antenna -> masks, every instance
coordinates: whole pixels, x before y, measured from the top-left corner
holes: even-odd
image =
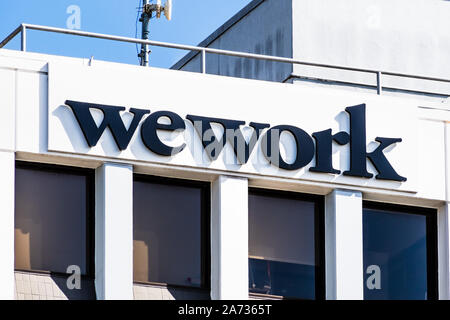
[[[167,20],[170,21],[172,18],[172,0],[167,0],[165,4],[164,10],[164,14]]]
[[[143,11],[141,17],[139,21],[142,22],[142,40],[149,40],[149,25],[150,19],[154,17],[158,19],[161,17],[161,13],[164,12],[166,19],[170,21],[172,17],[172,0],[166,0],[164,7],[161,4],[161,0],[155,0],[156,4],[151,4],[149,0],[143,0]],[[149,66],[149,55],[150,51],[147,44],[141,44],[141,51],[138,55],[141,62],[141,66]],[[155,15],[152,14],[155,13]]]

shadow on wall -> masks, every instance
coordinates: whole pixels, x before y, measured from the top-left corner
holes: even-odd
[[[96,295],[94,281],[93,279],[81,279],[81,289],[74,289],[70,290],[67,285],[67,280],[69,276],[59,275],[51,275],[51,278],[67,298],[69,300],[96,300]]]
[[[169,287],[167,289],[172,297],[176,300],[210,300],[210,293],[206,290],[191,289],[177,288],[173,288]]]

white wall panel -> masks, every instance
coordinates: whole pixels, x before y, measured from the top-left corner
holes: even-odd
[[[0,202],[1,206],[0,213],[0,283],[0,300],[10,300],[14,299],[14,285],[15,281],[14,274],[14,205],[15,198],[14,194],[15,186],[15,158],[13,152],[0,152]]]
[[[325,207],[325,228],[326,296],[326,300],[362,300],[364,296],[363,261],[363,218],[362,195],[360,192],[355,192],[343,190],[336,190],[326,196]]]
[[[39,73],[24,71],[17,71],[17,91],[16,130],[16,149],[20,151],[38,153],[47,151],[47,104],[48,95],[47,80],[47,75]]]
[[[95,247],[95,283],[97,299],[104,300],[111,300],[122,299],[129,300],[133,299],[133,176],[133,171],[131,166],[110,163],[106,163],[96,170]]]
[[[16,87],[15,83],[16,77],[16,72],[13,70],[4,69],[0,68],[0,95],[1,99],[0,106],[0,110],[2,111],[0,119],[0,150],[4,150],[13,151],[15,147],[15,136],[14,132],[15,128],[15,105]]]
[[[248,251],[248,183],[246,179],[235,178],[223,176],[219,176],[212,184],[211,225],[211,299],[218,300],[237,300],[248,299]]]
[[[49,101],[49,151],[62,152],[127,160],[134,160],[178,166],[225,171],[237,174],[254,174],[262,176],[275,176],[294,179],[407,192],[417,192],[417,160],[418,155],[416,101],[341,91],[214,76],[157,69],[144,69],[137,67],[115,68],[113,64],[107,68],[100,66],[88,67],[52,62],[50,66]],[[402,183],[391,181],[350,177],[341,175],[313,173],[308,170],[314,162],[299,170],[293,171],[281,170],[269,164],[262,155],[260,148],[255,149],[247,165],[238,165],[228,144],[217,161],[211,162],[203,151],[200,140],[190,121],[186,120],[184,136],[187,146],[180,154],[172,157],[162,157],[144,147],[138,128],[127,150],[119,151],[110,133],[107,129],[96,146],[89,148],[71,109],[63,104],[69,100],[147,109],[153,112],[164,110],[175,112],[183,118],[188,114],[238,120],[268,123],[273,126],[284,124],[296,126],[310,134],[331,128],[335,134],[341,130],[348,131],[350,116],[344,111],[346,107],[361,104],[367,104],[367,146],[368,153],[378,145],[373,140],[378,136],[383,137],[402,138],[403,141],[385,150],[388,159],[400,175],[407,177],[408,181]],[[335,165],[342,171],[349,167],[349,147],[335,145],[333,150]],[[287,155],[295,154],[295,145],[287,139],[285,146]],[[125,112],[122,116],[127,126],[131,122],[132,114]],[[175,135],[161,133],[161,137],[170,141]],[[376,172],[368,161],[369,172]],[[182,141],[184,137],[178,137],[176,141]],[[101,113],[96,119],[101,122]]]

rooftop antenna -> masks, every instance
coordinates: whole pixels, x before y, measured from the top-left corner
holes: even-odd
[[[142,40],[149,40],[149,23],[151,18],[155,18],[159,19],[161,17],[161,13],[164,12],[164,16],[170,21],[172,17],[172,0],[166,0],[164,7],[161,4],[161,0],[156,0],[154,4],[150,4],[151,0],[143,0],[143,11],[140,20],[139,20],[142,24]],[[140,59],[140,66],[149,66],[149,54],[150,52],[148,44],[141,44],[141,52],[137,55]]]

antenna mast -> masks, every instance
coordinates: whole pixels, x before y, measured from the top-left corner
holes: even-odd
[[[154,17],[159,18],[161,17],[161,13],[164,12],[165,17],[170,21],[172,16],[172,0],[167,0],[164,7],[161,4],[161,0],[156,0],[156,4],[151,4],[149,0],[143,0],[143,11],[140,20],[139,20],[142,24],[142,40],[149,40],[149,24],[150,20],[153,16],[154,11],[156,13]],[[148,44],[141,44],[141,52],[137,55],[140,59],[140,66],[149,66],[149,53],[151,52]]]

